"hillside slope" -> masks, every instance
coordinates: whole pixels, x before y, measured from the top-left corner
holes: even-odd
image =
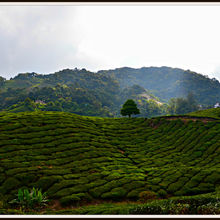
[[[115,79],[119,81],[121,87],[131,86],[137,84],[146,89],[150,90],[156,96],[165,101],[167,101],[171,98],[178,97],[184,97],[190,92],[194,93],[195,97],[199,104],[208,105],[213,105],[220,100],[220,83],[215,78],[211,79],[203,75],[189,70],[185,70],[178,68],[173,68],[164,66],[162,67],[152,67],[132,68],[126,67],[109,70],[104,70],[97,72],[105,75],[109,75],[115,77]]]
[[[194,112],[192,112],[186,115],[201,117],[199,116],[204,117],[212,117],[218,119],[220,119],[220,108],[212,108],[210,109],[202,110]]]
[[[65,69],[51,74],[45,75],[34,73],[27,73],[19,74],[15,77],[8,80],[0,79],[0,111],[3,110],[11,112],[18,112],[28,110],[25,105],[25,100],[28,98],[35,102],[40,102],[44,104],[38,106],[36,103],[32,103],[29,109],[39,109],[45,111],[60,111],[73,113],[81,115],[92,116],[112,117],[114,115],[120,115],[120,107],[128,98],[140,99],[138,95],[143,94],[148,97],[141,98],[145,104],[147,99],[156,100],[158,99],[140,86],[136,85],[121,89],[118,82],[110,76],[91,72],[84,69],[80,70],[76,69],[73,70],[69,69]],[[144,116],[146,115],[144,111],[142,111]],[[153,116],[160,115],[156,113]]]
[[[33,106],[30,108],[46,111],[60,111],[74,113],[79,115],[94,116],[111,117],[120,115],[120,109],[127,99],[134,99],[138,106],[141,112],[140,117],[151,117],[168,114],[167,104],[171,98],[180,97],[186,97],[188,93],[192,93],[198,105],[202,105],[202,108],[211,108],[216,102],[220,102],[220,83],[215,78],[211,79],[206,76],[188,70],[186,71],[178,68],[162,67],[145,67],[137,69],[125,67],[111,70],[99,71],[97,73],[89,71],[85,69],[65,69],[51,74],[21,73],[9,80],[0,77],[0,111],[18,112],[25,110],[24,101],[28,98],[35,102],[46,103],[38,107]]]
[[[19,188],[34,186],[46,191],[51,199],[57,199],[63,205],[69,205],[80,201],[107,200],[115,201],[128,199],[137,200],[141,191],[154,191],[161,198],[179,195],[195,195],[219,190],[220,184],[220,141],[220,121],[218,120],[204,123],[200,121],[167,120],[158,118],[149,120],[142,118],[129,118],[112,119],[80,116],[68,113],[52,112],[32,112],[34,113],[0,114],[0,190],[1,198],[9,200],[13,198]]]

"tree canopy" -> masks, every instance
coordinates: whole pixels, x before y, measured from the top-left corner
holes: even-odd
[[[168,108],[168,112],[171,114],[184,114],[195,111],[199,109],[197,102],[194,97],[193,93],[189,92],[186,98],[179,97],[181,98],[174,98],[170,99]]]
[[[128,114],[129,118],[130,118],[132,114],[140,114],[140,112],[138,108],[137,109],[137,105],[132,99],[128,99],[123,105],[122,110],[121,108],[121,112],[122,116],[127,116]]]

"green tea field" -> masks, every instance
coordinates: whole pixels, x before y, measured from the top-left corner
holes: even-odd
[[[36,187],[47,193],[49,199],[60,207],[82,206],[96,203],[100,204],[122,202],[135,202],[139,200],[142,192],[153,192],[156,196],[156,201],[164,200],[175,197],[186,196],[200,196],[207,194],[217,194],[220,190],[220,120],[216,118],[208,118],[202,119],[195,116],[187,116],[183,119],[160,117],[152,119],[138,118],[104,118],[80,116],[71,113],[53,112],[25,112],[21,113],[0,113],[0,200],[6,202],[15,198],[19,188],[29,188]]]

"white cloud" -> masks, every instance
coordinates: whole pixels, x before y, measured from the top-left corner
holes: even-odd
[[[42,73],[47,73],[59,70],[65,68],[85,68],[93,71],[124,66],[136,67],[149,66],[169,66],[192,70],[207,75],[214,76],[220,79],[219,71],[220,61],[220,46],[219,42],[220,36],[220,29],[218,28],[220,17],[220,6],[138,6],[104,6],[91,6],[0,6],[0,75],[7,76],[15,75],[19,72],[35,71]]]

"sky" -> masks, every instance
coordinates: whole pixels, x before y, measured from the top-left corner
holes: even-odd
[[[11,3],[6,4],[0,3],[0,75],[8,79],[15,76],[19,73],[34,72],[42,74],[52,73],[64,69],[84,68],[91,71],[95,71],[107,69],[113,69],[126,66],[136,68],[155,66],[164,66],[175,67],[193,71],[220,80],[220,4],[162,4],[125,4],[115,4],[70,3],[66,4],[50,3],[27,4]]]

